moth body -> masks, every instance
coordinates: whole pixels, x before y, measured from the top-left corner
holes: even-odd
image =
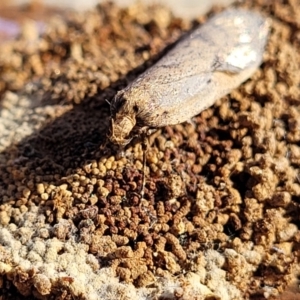
[[[268,21],[257,13],[239,9],[228,9],[212,18],[206,23],[197,28],[177,43],[175,47],[150,68],[138,77],[125,88],[117,93],[111,104],[111,125],[109,138],[111,142],[123,146],[129,143],[134,136],[144,134],[149,129],[178,124],[188,120],[213,104],[217,100],[228,93],[250,77],[261,64],[269,30]]]

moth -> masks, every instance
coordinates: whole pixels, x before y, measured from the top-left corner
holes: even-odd
[[[151,130],[170,125],[174,125],[189,120],[200,112],[214,104],[216,100],[227,94],[246,80],[255,72],[262,62],[263,55],[269,31],[269,21],[258,13],[241,9],[227,9],[208,20],[204,25],[200,26],[191,32],[176,44],[173,48],[155,64],[139,76],[125,88],[118,92],[110,104],[111,116],[109,139],[112,143],[124,147],[136,136],[144,136]]]

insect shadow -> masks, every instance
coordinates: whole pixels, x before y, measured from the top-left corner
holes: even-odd
[[[59,185],[63,182],[61,178],[68,175],[75,174],[78,169],[85,166],[94,160],[98,160],[103,157],[106,158],[117,153],[119,149],[107,142],[107,138],[111,114],[109,103],[118,91],[123,88],[132,80],[163,56],[177,41],[170,45],[149,60],[129,72],[122,78],[113,83],[105,89],[99,91],[95,96],[86,98],[79,104],[73,106],[73,108],[59,116],[52,121],[48,122],[28,136],[24,137],[21,141],[10,145],[0,153],[0,158],[7,163],[2,163],[3,178],[0,177],[0,188],[5,192],[10,184],[20,180],[20,175],[25,169],[27,174],[31,173],[29,177],[22,178],[22,185],[26,186],[28,182],[32,180],[32,173],[35,180],[38,175],[42,183]],[[42,109],[47,106],[57,104],[49,94],[45,94],[41,99],[34,100],[31,108],[37,108]],[[16,187],[15,191],[11,191],[10,193],[15,199],[18,192]],[[67,105],[62,101],[61,105]]]

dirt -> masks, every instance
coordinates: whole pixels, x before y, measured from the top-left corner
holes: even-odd
[[[165,47],[175,42],[181,34],[205,21],[206,16],[190,22],[176,18],[164,7],[134,5],[124,10],[107,3],[85,13],[69,13],[64,18],[54,17],[41,37],[34,26],[26,27],[17,39],[0,45],[0,92],[2,96],[0,115],[0,198],[0,273],[1,299],[259,299],[298,296],[297,280],[300,240],[299,223],[300,169],[300,7],[298,1],[247,1],[239,6],[260,11],[272,21],[271,32],[261,68],[245,83],[188,123],[164,128],[154,133],[149,139],[150,147],[146,154],[146,182],[144,198],[140,198],[143,176],[143,150],[138,140],[131,144],[122,155],[107,140],[110,115],[109,102],[118,91],[165,53]]]

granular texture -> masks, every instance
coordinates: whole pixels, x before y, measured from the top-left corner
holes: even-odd
[[[167,9],[159,6],[146,7],[135,5],[123,10],[111,4],[100,5],[93,12],[68,14],[64,19],[54,18],[42,36],[23,34],[18,39],[1,45],[0,58],[0,88],[2,96],[0,115],[0,268],[1,299],[247,299],[275,298],[295,281],[299,256],[300,136],[300,71],[300,13],[297,1],[275,2],[259,0],[245,2],[242,7],[257,10],[271,18],[271,32],[261,68],[247,82],[188,123],[162,128],[149,138],[150,147],[146,154],[146,186],[143,200],[141,194],[143,178],[143,151],[139,142],[132,143],[121,157],[107,139],[110,115],[108,103],[117,92],[163,55],[166,46],[175,42],[182,33],[196,25],[176,18]],[[202,24],[206,17],[196,20]]]

